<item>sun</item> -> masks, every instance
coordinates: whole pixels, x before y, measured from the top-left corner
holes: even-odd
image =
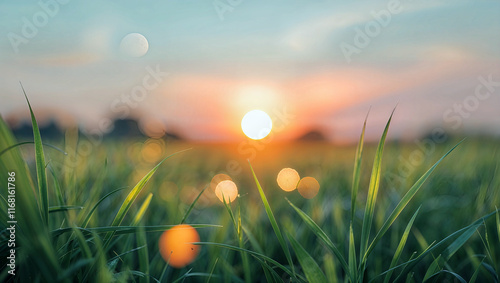
[[[241,126],[243,131],[246,136],[250,138],[255,140],[259,140],[264,138],[271,132],[272,126],[272,120],[268,114],[261,110],[252,110],[245,114],[241,122]]]

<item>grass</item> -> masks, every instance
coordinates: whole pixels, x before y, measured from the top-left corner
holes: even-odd
[[[42,141],[30,103],[34,140],[18,143],[4,121],[0,120],[0,173],[16,172],[16,277],[9,276],[5,261],[8,254],[7,193],[2,189],[0,203],[2,268],[0,280],[8,282],[131,282],[423,282],[494,282],[498,280],[500,247],[500,214],[497,209],[500,202],[500,189],[498,141],[480,140],[454,141],[438,144],[432,154],[422,153],[422,161],[402,174],[403,159],[419,149],[410,144],[384,143],[390,127],[390,118],[377,145],[365,144],[363,125],[358,146],[336,147],[328,144],[267,146],[250,165],[227,145],[189,145],[182,143],[167,143],[155,162],[142,156],[143,140],[105,141],[86,154],[84,148],[90,144],[75,131],[68,131],[63,141]],[[197,260],[184,268],[170,268],[159,255],[158,240],[162,231],[181,223],[188,223],[199,230],[202,248]],[[321,182],[320,192],[314,199],[305,200],[295,191],[287,194],[279,189],[274,178],[283,167],[293,167],[305,176],[313,176]],[[221,204],[207,185],[215,174],[225,171],[228,161],[235,158],[242,165],[241,172],[231,176],[238,186],[240,197],[231,204]]]

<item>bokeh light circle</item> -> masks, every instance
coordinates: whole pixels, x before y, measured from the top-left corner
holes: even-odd
[[[307,199],[311,199],[315,197],[319,191],[320,186],[318,182],[315,178],[311,177],[305,177],[300,180],[300,181],[297,187],[297,188],[299,192],[303,197]]]
[[[277,182],[280,188],[285,191],[289,192],[295,190],[300,180],[300,177],[297,171],[291,168],[283,168],[278,174],[277,178]]]
[[[238,190],[236,184],[232,181],[230,180],[220,181],[216,188],[215,192],[218,199],[222,202],[230,203],[231,202],[235,200],[238,195]]]
[[[171,266],[177,268],[181,268],[193,262],[199,253],[200,246],[192,244],[194,242],[199,242],[200,240],[198,232],[191,226],[186,224],[180,224],[166,231],[160,236],[159,245],[159,251],[164,260]]]
[[[230,176],[220,173],[222,174],[218,174],[213,177],[210,184],[211,189],[215,192],[217,185],[221,182],[227,180],[231,180],[232,182],[232,178]]]

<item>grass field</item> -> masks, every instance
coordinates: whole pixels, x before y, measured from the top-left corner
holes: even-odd
[[[500,269],[500,219],[496,207],[500,205],[500,156],[498,140],[466,139],[438,164],[432,172],[427,171],[461,140],[450,139],[423,150],[414,144],[392,142],[357,146],[337,146],[325,143],[265,144],[248,164],[246,154],[239,153],[237,144],[211,145],[155,140],[111,140],[96,144],[88,143],[75,132],[68,131],[63,140],[42,142],[56,147],[42,146],[35,127],[35,144],[23,144],[6,151],[0,156],[1,190],[1,281],[14,282],[131,282],[396,282],[497,282]],[[201,250],[194,262],[182,268],[171,268],[159,254],[158,241],[163,231],[183,222],[192,225],[199,232]],[[319,194],[312,199],[304,199],[297,191],[285,192],[278,187],[275,176],[284,167],[295,168],[301,176],[312,176],[320,182]],[[8,198],[6,186],[9,172],[15,172],[16,244],[16,276],[9,275],[7,265],[9,232],[7,222]],[[221,203],[210,186],[211,177],[219,173],[227,173],[238,186],[239,198],[230,204]],[[17,144],[4,122],[0,121],[0,151]],[[163,157],[177,153],[162,162]]]

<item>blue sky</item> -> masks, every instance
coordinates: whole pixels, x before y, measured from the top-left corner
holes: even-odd
[[[248,110],[259,108],[270,112],[287,110],[296,119],[282,131],[283,138],[290,138],[312,128],[324,128],[333,140],[349,140],[357,136],[368,108],[372,107],[371,122],[374,136],[379,132],[393,107],[399,102],[393,128],[394,137],[411,137],[434,127],[453,128],[455,111],[445,119],[442,115],[456,104],[463,104],[480,83],[478,78],[491,76],[493,81],[500,82],[500,1],[370,1],[352,3],[339,1],[220,1],[66,1],[65,5],[54,1],[40,1],[44,3],[57,3],[57,12],[50,15],[35,1],[0,1],[0,18],[3,34],[0,38],[0,114],[5,117],[23,117],[28,113],[18,84],[21,80],[41,120],[53,117],[62,124],[71,120],[86,128],[94,128],[105,117],[113,117],[118,114],[111,105],[142,83],[150,68],[169,74],[129,111],[131,116],[145,123],[162,124],[168,129],[198,140],[222,140],[238,138],[236,121]],[[479,102],[455,130],[463,131],[479,130],[500,135],[500,87],[493,89],[491,96]],[[144,35],[149,43],[149,52],[141,58],[129,58],[120,53],[119,46],[122,38],[133,31]],[[26,42],[13,47],[12,34],[23,36],[23,26],[44,12],[48,18]],[[366,47],[355,46],[355,38],[359,30],[366,31],[367,25],[378,25],[379,29]],[[389,12],[391,17],[386,26],[377,23],[374,15]],[[353,53],[349,61],[342,50],[343,44],[356,47],[359,53]],[[232,8],[221,15],[216,10],[217,3]],[[397,13],[390,13],[388,5],[399,6]]]

